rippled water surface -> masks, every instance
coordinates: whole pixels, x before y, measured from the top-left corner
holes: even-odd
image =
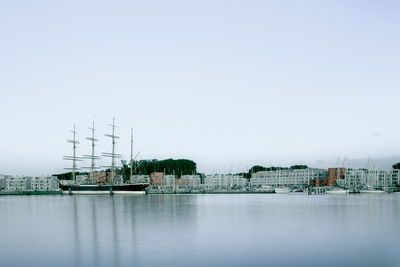
[[[292,194],[284,195],[267,194],[219,195],[154,195],[132,196],[0,196],[0,266],[268,266],[400,266],[400,193],[388,195],[349,195],[345,196]]]

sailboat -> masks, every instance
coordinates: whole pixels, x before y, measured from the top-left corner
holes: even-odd
[[[276,187],[274,190],[276,194],[288,194],[290,191],[291,190],[287,187]],[[279,173],[276,173],[279,175],[278,182],[278,184],[280,180],[279,179],[280,178],[282,178],[282,171],[279,171]]]
[[[369,170],[367,172],[367,180],[366,184],[367,184],[366,188],[361,189],[360,192],[361,193],[366,194],[364,193],[373,194],[380,194],[385,193],[385,191],[377,187],[378,183],[378,176],[376,168],[376,166],[375,165],[373,171]],[[386,182],[386,178],[385,176],[385,180]],[[375,186],[373,185],[371,184],[375,184]]]
[[[112,139],[112,153],[103,153],[103,157],[111,157],[111,166],[103,166],[110,168],[110,172],[109,181],[96,181],[94,170],[96,169],[95,164],[95,160],[99,158],[94,153],[95,143],[97,140],[94,135],[94,123],[93,121],[92,133],[92,137],[86,138],[92,142],[92,151],[91,155],[85,155],[85,158],[91,159],[92,163],[90,167],[91,170],[89,178],[87,183],[82,183],[81,181],[77,181],[76,176],[76,171],[77,169],[76,162],[82,159],[76,156],[76,145],[80,143],[76,139],[75,125],[74,124],[73,139],[67,141],[73,144],[73,155],[64,157],[63,159],[72,160],[73,164],[72,168],[72,183],[69,181],[58,181],[61,189],[65,194],[111,194],[145,194],[145,188],[149,186],[149,183],[123,183],[116,181],[115,164],[115,159],[121,157],[121,155],[115,153],[115,139],[120,138],[115,135],[115,123],[113,117],[112,129],[112,133],[104,135]],[[132,156],[133,146],[133,133],[131,128],[131,158],[130,162],[131,168],[130,177],[130,181],[132,181],[132,168],[133,160]]]

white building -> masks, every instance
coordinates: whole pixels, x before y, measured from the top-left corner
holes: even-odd
[[[175,184],[175,175],[163,175],[163,181],[164,185],[162,186],[167,187],[173,187]]]
[[[378,187],[388,187],[400,185],[400,170],[395,169],[393,170],[365,170],[367,169],[351,170],[347,169],[344,181],[341,182],[340,186],[353,187],[351,186],[360,187],[365,187],[369,186]]]
[[[233,187],[233,186],[241,188],[246,186],[247,179],[245,177],[237,175],[231,175],[230,178],[230,186]]]
[[[6,187],[6,179],[9,178],[5,175],[0,175],[0,190],[4,190]]]
[[[211,175],[206,175],[205,179],[204,180],[204,185],[208,190],[217,189],[228,189],[236,187],[236,188],[240,188],[244,187],[246,183],[246,179],[243,176],[226,174],[215,174]]]
[[[19,177],[14,177],[10,176],[12,177],[8,177],[5,182],[6,182],[5,189],[7,191],[21,191],[30,190],[31,186],[31,177],[27,177],[23,176]]]
[[[269,186],[273,187],[286,186],[307,186],[310,180],[315,179],[328,179],[328,171],[323,169],[318,169],[308,168],[306,169],[292,169],[272,171],[262,171],[252,174],[251,183],[254,187]]]
[[[31,190],[38,191],[44,191],[57,190],[59,187],[59,185],[57,181],[55,176],[47,176],[43,177],[36,177],[32,178],[31,185]]]

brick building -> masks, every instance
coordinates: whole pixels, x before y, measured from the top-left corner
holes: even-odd
[[[328,168],[328,186],[336,186],[337,184],[337,180],[344,180],[346,175],[346,168]]]

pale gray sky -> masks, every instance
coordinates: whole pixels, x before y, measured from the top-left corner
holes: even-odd
[[[71,146],[64,141],[70,137],[69,131],[76,122],[81,142],[79,153],[87,154],[90,150],[89,142],[83,139],[90,134],[88,129],[94,116],[99,130],[98,154],[111,148],[104,135],[108,130],[106,126],[115,116],[121,138],[116,151],[129,158],[130,128],[134,127],[135,151],[141,151],[140,158],[188,158],[197,161],[199,171],[214,172],[241,171],[255,164],[287,165],[295,163],[319,164],[336,161],[337,157],[360,158],[399,157],[400,71],[400,4],[396,1],[204,1],[8,1],[0,4],[0,90],[1,94],[0,173],[39,175],[60,172],[69,165],[60,158],[71,152]]]

